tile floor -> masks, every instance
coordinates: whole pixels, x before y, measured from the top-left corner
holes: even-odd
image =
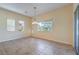
[[[31,38],[27,38],[14,40],[3,42],[0,43],[0,55],[75,55],[74,49],[69,45],[65,45],[65,44],[58,43],[51,41],[41,39],[35,38],[29,37]]]

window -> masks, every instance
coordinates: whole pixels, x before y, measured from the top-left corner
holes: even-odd
[[[11,19],[7,19],[7,30],[10,31],[15,31],[15,20]]]
[[[19,31],[24,31],[24,21],[19,21]]]
[[[46,32],[50,32],[52,29],[52,21],[42,21],[44,22],[39,22],[38,25],[38,31]]]

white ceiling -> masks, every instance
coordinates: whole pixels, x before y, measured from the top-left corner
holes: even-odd
[[[49,11],[54,10],[58,8],[62,7],[66,5],[68,5],[68,3],[2,3],[1,5],[0,3],[0,7],[7,9],[11,11],[13,11],[27,16],[34,16],[34,11],[33,7],[37,7],[37,15],[39,15],[45,13]],[[27,11],[27,12],[26,13],[26,11]]]

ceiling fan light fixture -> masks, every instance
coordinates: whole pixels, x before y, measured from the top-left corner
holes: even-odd
[[[34,16],[33,20],[34,20],[32,23],[33,24],[38,24],[38,22],[36,20],[37,20],[36,11],[37,7],[33,7],[34,11]]]

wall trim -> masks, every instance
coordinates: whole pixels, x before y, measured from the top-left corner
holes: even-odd
[[[46,38],[41,38],[33,36],[30,37],[35,38],[45,40],[52,42],[55,42],[61,44],[68,45],[72,47],[73,49],[74,47],[70,44],[65,43],[52,40],[44,39]]]
[[[23,37],[14,39],[2,41],[0,43],[11,41],[22,39],[26,39],[32,37],[30,36],[26,36],[28,37]]]

